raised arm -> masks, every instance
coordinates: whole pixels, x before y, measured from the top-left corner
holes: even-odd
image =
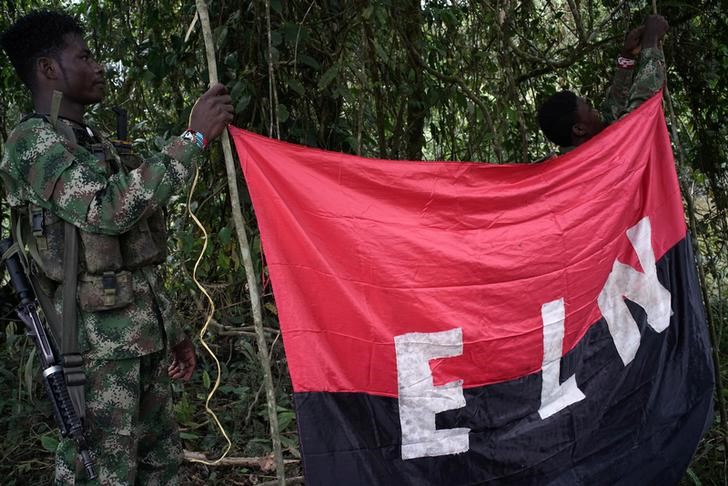
[[[660,42],[669,27],[665,18],[658,15],[650,15],[644,25],[631,31],[626,37],[624,46],[618,59],[618,65],[613,82],[607,93],[607,97],[601,107],[602,116],[605,122],[610,123],[634,109],[661,89],[665,81],[665,64],[664,55],[660,47]]]
[[[607,123],[611,123],[618,119],[627,104],[629,97],[629,92],[632,85],[636,59],[641,49],[641,40],[645,27],[644,25],[631,30],[626,36],[624,43],[617,60],[617,67],[611,84],[607,91],[605,99],[600,108],[603,120]]]
[[[660,44],[669,27],[667,20],[663,17],[658,15],[650,15],[645,24],[645,30],[642,37],[639,61],[633,82],[629,92],[629,97],[622,115],[633,110],[643,102],[651,97],[665,85],[665,59]]]

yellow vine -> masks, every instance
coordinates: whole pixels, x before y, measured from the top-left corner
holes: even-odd
[[[208,301],[210,308],[204,324],[199,333],[199,337],[201,344],[214,360],[216,367],[216,377],[215,382],[206,399],[205,404],[205,410],[211,416],[221,432],[227,443],[226,447],[222,455],[218,459],[211,461],[203,459],[191,458],[190,461],[211,465],[217,464],[225,458],[231,449],[232,444],[224,428],[216,415],[209,405],[212,398],[219,386],[221,381],[221,373],[219,360],[207,343],[204,338],[216,308],[213,300],[207,291],[197,278],[197,271],[208,245],[208,234],[204,226],[199,220],[194,213],[191,205],[192,197],[199,179],[199,166],[196,166],[194,179],[188,195],[187,208],[188,213],[203,234],[203,246],[197,259],[194,266],[192,276],[196,285],[205,296]]]

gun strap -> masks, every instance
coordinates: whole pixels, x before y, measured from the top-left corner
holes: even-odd
[[[79,241],[77,229],[73,224],[65,221],[64,230],[64,277],[62,289],[63,295],[62,327],[61,340],[61,352],[65,377],[70,396],[79,418],[85,418],[85,397],[84,393],[85,375],[83,364],[83,360],[78,347],[78,329],[76,300],[77,296],[78,263],[79,255]]]

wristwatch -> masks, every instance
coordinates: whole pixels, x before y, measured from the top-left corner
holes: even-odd
[[[207,140],[201,132],[198,132],[188,128],[185,132],[182,133],[181,138],[192,142],[196,144],[199,148],[204,150],[208,144]]]

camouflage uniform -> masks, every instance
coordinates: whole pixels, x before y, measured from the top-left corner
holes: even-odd
[[[618,67],[604,100],[600,106],[600,110],[604,124],[610,124],[636,108],[662,88],[665,82],[665,61],[663,51],[659,48],[643,48],[635,69],[628,69]],[[575,146],[559,147],[559,154],[563,154],[573,150]]]
[[[182,341],[185,336],[171,314],[171,307],[164,295],[156,267],[151,265],[131,271],[133,293],[130,304],[121,308],[96,312],[78,310],[79,348],[83,355],[87,377],[86,388],[87,434],[101,484],[175,484],[181,449],[178,434],[174,422],[166,360],[169,348]],[[186,185],[201,150],[192,142],[175,137],[162,150],[133,170],[125,169],[110,143],[86,128],[87,137],[108,147],[117,163],[113,171],[85,149],[81,138],[76,145],[60,134],[44,118],[29,118],[18,125],[9,136],[0,169],[10,205],[22,210],[33,204],[74,225],[84,234],[123,235],[154,211],[165,205],[175,190]],[[56,457],[56,484],[79,484],[85,477],[72,441],[61,440]],[[62,291],[56,291],[52,298],[58,312],[62,309]],[[75,132],[82,136],[84,131],[76,127]]]
[[[665,61],[663,51],[659,48],[645,48],[641,50],[636,69],[627,69],[618,67],[610,87],[607,92],[606,97],[600,108],[604,122],[610,124],[636,108],[662,88],[665,82]]]

